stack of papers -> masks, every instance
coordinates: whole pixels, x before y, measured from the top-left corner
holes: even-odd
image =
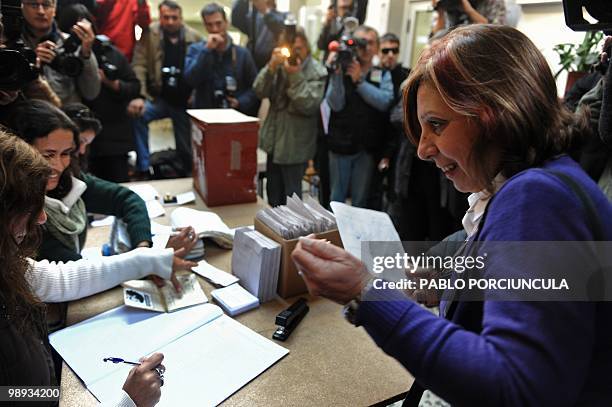
[[[217,289],[212,291],[211,294],[214,299],[230,316],[235,316],[247,311],[259,307],[259,300],[238,284],[233,284],[226,287]]]
[[[281,246],[277,243],[266,237],[257,231],[246,228],[236,230],[234,240],[234,245],[232,257],[232,273],[242,281],[242,285],[262,303],[269,301],[276,297],[277,287],[281,256]]]
[[[182,287],[181,293],[177,293],[172,285],[169,281],[162,287],[157,287],[153,281],[149,280],[133,280],[122,283],[124,290],[124,303],[128,306],[159,312],[172,312],[187,307],[208,302],[208,299],[202,289],[195,275],[191,274],[187,275],[182,275],[177,277]]]
[[[217,214],[209,211],[201,211],[183,207],[179,207],[172,212],[170,216],[172,227],[183,227],[192,226],[200,238],[210,238],[222,248],[231,249],[233,244],[233,234],[231,230],[221,219]]]
[[[336,221],[334,215],[321,206],[316,200],[308,196],[303,201],[295,194],[291,197],[287,197],[287,205],[262,209],[256,214],[256,218],[286,240],[290,240],[313,233],[319,233],[328,231],[336,228]]]

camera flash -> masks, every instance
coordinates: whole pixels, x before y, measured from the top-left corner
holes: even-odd
[[[288,57],[287,58],[291,56],[289,49],[287,47],[283,47],[282,49],[281,47],[281,53],[284,57]]]

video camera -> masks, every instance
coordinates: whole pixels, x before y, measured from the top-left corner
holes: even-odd
[[[566,25],[575,31],[586,31],[603,30],[608,35],[612,35],[612,8],[609,0],[563,0],[563,5]]]
[[[225,109],[230,107],[228,102],[227,97],[234,97],[238,87],[236,79],[232,76],[229,75],[225,77],[225,87],[222,89],[218,89],[214,91],[215,104],[217,108],[221,108]]]
[[[344,73],[349,65],[358,58],[357,49],[365,49],[367,46],[367,41],[363,39],[354,37],[353,34],[359,24],[358,20],[353,17],[349,17],[344,20],[344,33],[339,41],[332,41],[328,46],[329,51],[337,53],[336,58],[333,60],[328,68],[333,72],[337,70],[339,66]]]
[[[4,28],[5,48],[0,49],[0,90],[11,91],[19,90],[38,77],[40,71],[36,66],[36,56],[35,52],[26,46],[21,38],[24,24],[21,6],[21,0],[1,0],[0,9],[2,15]]]
[[[117,66],[110,62],[107,54],[111,49],[112,42],[111,42],[110,38],[105,35],[97,35],[93,45],[92,49],[97,61],[99,66],[102,70],[107,79],[113,81],[118,79],[118,70]]]
[[[69,77],[77,77],[83,72],[83,61],[75,54],[78,48],[81,44],[81,41],[76,34],[71,33],[69,37],[64,40],[62,46],[55,48],[56,56],[50,64],[48,64],[51,68]]]

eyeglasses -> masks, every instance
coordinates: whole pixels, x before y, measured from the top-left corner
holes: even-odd
[[[44,10],[48,10],[55,7],[55,2],[51,1],[44,1],[40,3],[36,2],[23,2],[22,4],[34,10],[38,10],[41,5]]]
[[[383,54],[393,53],[394,54],[399,54],[399,48],[397,47],[393,47],[395,48],[382,48],[382,50],[381,50]]]

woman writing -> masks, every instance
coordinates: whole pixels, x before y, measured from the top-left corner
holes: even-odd
[[[491,242],[612,241],[612,208],[600,190],[567,154],[587,128],[586,121],[578,120],[561,106],[550,68],[534,44],[520,32],[508,27],[477,25],[455,29],[422,54],[407,83],[405,98],[407,128],[421,159],[433,161],[460,192],[472,192],[470,209],[463,221],[468,236],[467,247],[480,254],[475,243],[492,246]],[[363,326],[384,351],[398,360],[415,376],[415,388],[423,386],[452,404],[509,406],[518,405],[611,405],[612,391],[606,379],[612,362],[612,303],[581,301],[494,301],[486,289],[483,301],[443,301],[440,305],[443,317],[437,317],[396,290],[375,289],[363,263],[343,250],[315,239],[302,239],[292,254],[311,292],[347,304],[350,321]],[[487,260],[484,278],[525,277],[524,270],[539,270],[531,255],[523,258],[516,252]],[[562,263],[557,271],[562,275],[570,271]]]
[[[27,276],[30,265],[26,257],[34,255],[40,238],[40,225],[46,221],[46,215],[43,209],[45,188],[51,172],[47,163],[35,150],[17,138],[0,131],[0,270],[0,307],[2,311],[0,315],[0,384],[4,386],[49,386],[57,384],[51,359],[44,316],[45,307],[31,290]],[[161,380],[155,370],[163,360],[163,355],[158,353],[142,360],[141,365],[133,369],[128,376],[122,390],[118,389],[116,405],[154,406],[160,399]]]

